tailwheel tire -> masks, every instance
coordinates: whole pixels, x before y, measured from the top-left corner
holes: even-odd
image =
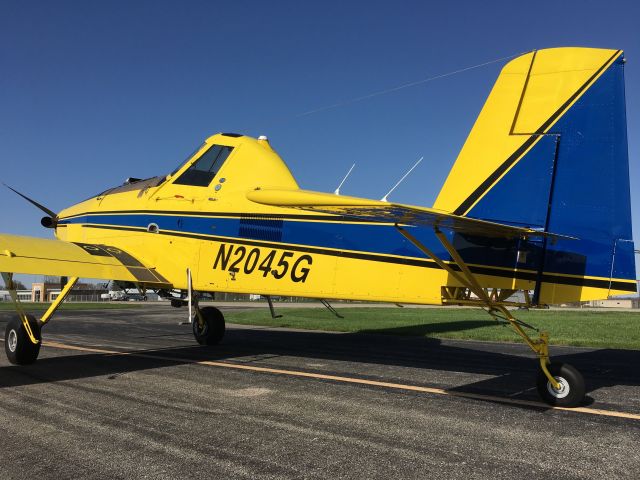
[[[197,342],[202,345],[217,345],[222,339],[225,332],[225,322],[224,317],[221,311],[214,307],[203,307],[200,311],[204,321],[204,325],[201,329],[197,315],[192,322],[194,336]]]
[[[585,385],[583,377],[577,369],[569,364],[557,363],[551,363],[548,367],[550,374],[561,384],[559,389],[554,388],[542,370],[539,371],[537,382],[537,389],[539,394],[544,401],[550,405],[554,406],[569,407],[575,407],[582,404],[585,394]]]
[[[39,322],[31,315],[27,315],[28,321],[34,336],[38,340],[38,344],[34,344],[29,337],[20,318],[14,316],[8,323],[5,330],[5,352],[10,363],[17,365],[25,365],[34,363],[38,356],[41,344],[41,331]]]

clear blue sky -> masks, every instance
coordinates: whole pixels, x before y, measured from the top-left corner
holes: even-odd
[[[341,191],[345,194],[380,198],[419,156],[426,159],[390,199],[430,207],[504,62],[298,119],[297,114],[409,82],[534,49],[558,46],[585,46],[624,49],[628,62],[626,66],[627,107],[635,238],[640,239],[640,32],[640,1],[540,1],[533,3],[506,1],[231,1],[0,1],[0,180],[20,189],[56,211],[129,178],[168,173],[206,137],[221,130],[266,136],[286,161],[303,188],[331,192],[352,163],[359,164]],[[6,189],[0,189],[0,232],[45,236],[51,233],[39,227],[40,212]]]

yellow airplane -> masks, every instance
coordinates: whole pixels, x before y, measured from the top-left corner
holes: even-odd
[[[143,180],[132,180],[56,213],[25,197],[48,214],[41,223],[55,232],[55,240],[0,234],[0,271],[10,289],[14,273],[70,276],[60,295],[40,320],[26,314],[12,290],[18,316],[7,324],[4,347],[12,364],[28,364],[37,360],[42,330],[80,276],[134,283],[143,291],[151,289],[179,304],[189,303],[195,339],[206,346],[219,343],[225,332],[223,313],[213,307],[198,307],[198,296],[206,292],[233,292],[438,305],[477,305],[512,326],[538,356],[540,367],[537,390],[549,405],[574,406],[581,404],[586,390],[581,374],[572,366],[549,361],[547,332],[532,339],[509,307],[522,305],[532,307],[594,299],[636,291],[634,252],[632,239],[622,51],[586,48],[556,48],[529,52],[509,62],[501,72],[432,209],[300,189],[290,171],[266,139],[227,133],[215,134],[171,174]],[[515,292],[523,292],[520,302],[512,299]]]

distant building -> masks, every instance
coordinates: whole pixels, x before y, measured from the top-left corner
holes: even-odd
[[[32,301],[32,290],[18,290],[17,293],[19,300],[22,301],[28,302]],[[8,290],[0,290],[0,301],[11,301],[11,297]]]
[[[626,308],[630,309],[636,307],[637,303],[637,299],[629,298],[612,298],[604,300],[593,300],[588,302],[587,305],[591,307],[606,308]]]
[[[17,290],[17,295],[19,300],[25,302],[52,302],[61,294],[61,287],[60,283],[38,282],[32,284],[31,290]],[[102,288],[98,288],[94,285],[80,283],[76,285],[67,299],[67,301],[84,301],[89,302],[98,301],[102,301],[101,296],[108,291]],[[11,297],[8,290],[0,290],[0,301],[11,301]]]

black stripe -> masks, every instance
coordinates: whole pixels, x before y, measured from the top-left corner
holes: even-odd
[[[581,88],[577,91],[554,113],[536,132],[536,134],[542,134],[562,113],[565,110],[586,90],[589,84],[593,81],[608,67],[610,62],[622,51],[618,49],[585,83]]]
[[[523,103],[526,90],[531,76],[531,72],[534,64],[537,53],[537,51],[534,51],[532,57],[522,91],[513,120],[509,134],[512,135],[514,134],[515,126]]]
[[[188,233],[161,230],[159,234],[164,235],[227,243],[287,250],[309,253],[358,259],[415,266],[424,266],[432,268],[439,268],[435,263],[428,260],[392,257],[379,254],[364,253],[327,249],[319,247],[293,245],[253,240]],[[85,225],[85,227],[90,228],[144,232],[148,231],[144,228],[138,227],[129,227],[98,225]]]
[[[275,218],[286,220],[308,220],[345,223],[345,222],[358,223],[372,223],[372,220],[336,215],[320,215],[316,214],[312,215],[294,214],[277,214],[226,212],[208,212],[188,211],[158,210],[113,210],[111,211],[95,211],[71,215],[60,219],[59,221],[63,221],[75,218],[92,215],[127,214],[147,214],[170,215],[181,215],[185,216],[210,217],[237,218],[266,219],[272,220]],[[65,226],[64,224],[59,226]]]
[[[519,148],[484,181],[482,183],[454,212],[455,215],[464,215],[482,195],[484,195],[503,173],[511,167],[524,153],[528,148],[538,141],[549,127],[577,97],[581,95],[590,83],[602,73],[609,64],[621,51],[617,50],[572,96],[553,114],[542,125],[528,140]]]
[[[72,242],[88,253],[95,256],[108,257],[114,258],[121,263],[138,282],[147,283],[158,283],[171,284],[167,280],[158,273],[146,267],[134,257],[119,248],[102,244],[91,244],[76,242]]]
[[[480,186],[454,211],[454,215],[464,215],[471,207],[498,179],[518,158],[522,156],[527,149],[541,138],[541,136],[532,136],[527,139],[521,147],[520,147],[502,164],[486,179],[482,182]]]
[[[196,234],[166,231],[160,231],[159,234],[164,235],[227,243],[294,251],[340,257],[403,265],[425,267],[435,269],[441,269],[436,263],[430,260],[413,258],[402,258],[389,256],[381,254],[376,254],[326,249],[318,247],[293,245],[285,245],[278,243]],[[626,282],[611,282],[607,279],[603,280],[567,277],[553,274],[544,274],[543,281],[550,283],[611,289],[636,292],[636,284],[631,285]],[[535,281],[537,276],[537,272],[529,272],[502,270],[487,266],[469,266],[472,272],[478,274]],[[88,228],[93,228],[143,232],[147,229],[136,227],[127,227],[100,225],[84,225]],[[461,271],[457,264],[449,264],[454,270]]]
[[[100,248],[117,260],[135,277],[138,282],[150,282],[154,283],[158,281],[157,277],[139,261],[129,254],[118,248],[100,244],[95,246]],[[162,283],[170,283],[166,281]]]

